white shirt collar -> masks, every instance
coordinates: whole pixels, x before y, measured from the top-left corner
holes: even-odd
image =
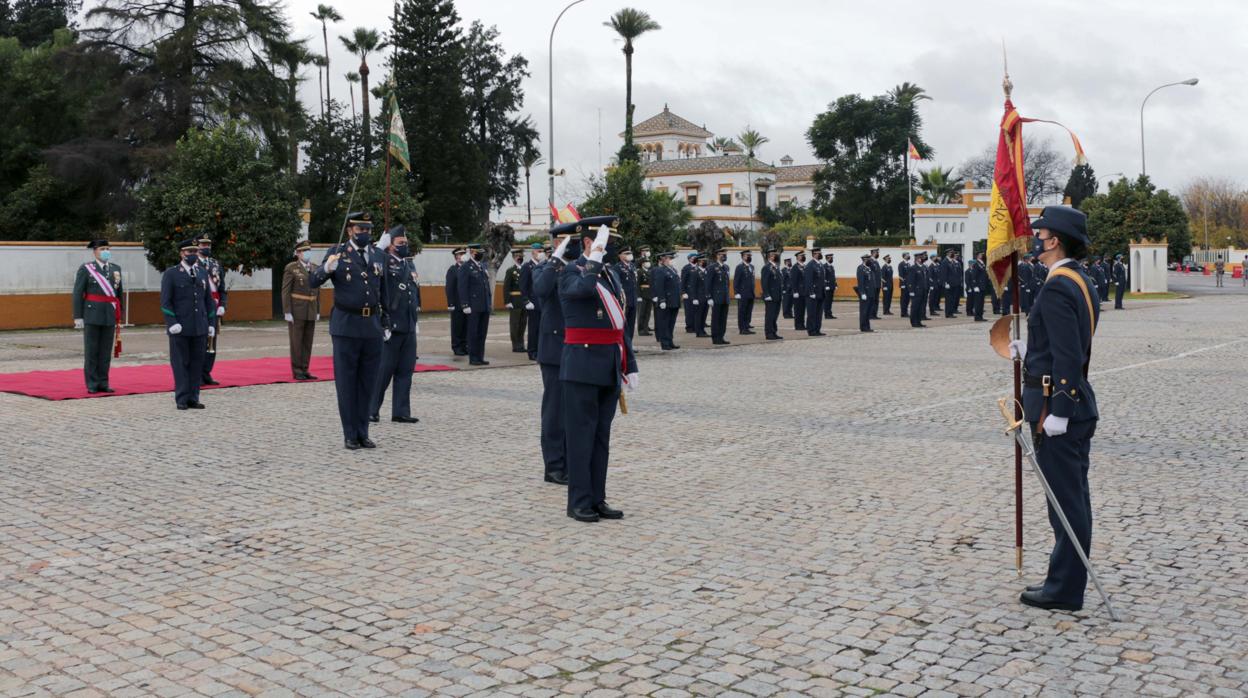
[[[191,265],[186,262],[185,258],[181,261],[181,265],[188,273],[192,272],[195,265]]]
[[[1053,264],[1050,270],[1055,269],[1065,264],[1069,263],[1073,263],[1074,260],[1070,258],[1064,258]]]

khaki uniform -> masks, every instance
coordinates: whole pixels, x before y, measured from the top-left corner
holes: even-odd
[[[516,265],[511,267],[505,272],[503,285],[504,303],[509,305],[510,322],[509,327],[513,352],[526,352],[526,338],[527,312],[525,306],[528,300],[521,289],[520,280],[520,267]]]
[[[296,260],[289,263],[284,269],[281,294],[283,313],[292,316],[293,321],[288,323],[292,372],[297,379],[307,374],[313,345],[315,327],[319,314],[319,290],[312,288],[310,284],[310,273],[312,266]]]

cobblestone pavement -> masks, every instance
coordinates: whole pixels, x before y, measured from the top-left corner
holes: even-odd
[[[214,391],[205,412],[175,412],[166,394],[55,403],[0,394],[0,427],[6,435],[0,471],[0,695],[138,696],[477,695],[989,695],[1244,696],[1248,688],[1248,475],[1244,444],[1248,319],[1242,299],[1228,296],[1153,303],[1103,317],[1092,375],[1104,415],[1093,448],[1094,558],[1125,621],[1110,622],[1092,590],[1081,613],[1047,613],[1018,605],[1020,587],[1042,574],[1050,538],[1038,484],[1028,475],[1026,578],[1013,574],[1012,456],[993,399],[1007,392],[1007,365],[986,348],[984,325],[965,324],[648,356],[628,415],[617,417],[608,500],[628,513],[624,521],[578,524],[564,516],[564,489],[541,482],[537,445],[539,376],[535,367],[420,375],[414,386],[419,425],[379,424],[376,451],[342,451],[331,384],[277,385]]]

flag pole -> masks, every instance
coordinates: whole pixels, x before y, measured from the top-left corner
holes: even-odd
[[[1023,551],[1023,490],[1022,486],[1023,472],[1023,455],[1021,446],[1016,439],[1014,443],[1015,477],[1015,537],[1016,569],[1018,576],[1022,577]],[[1018,250],[1014,249],[1010,256],[1011,301],[1013,318],[1012,326],[1014,339],[1021,339],[1021,319],[1020,290],[1018,280]],[[1013,362],[1013,390],[1015,419],[1021,421],[1023,417],[1021,379],[1022,359],[1015,355]],[[1002,85],[1006,101],[1011,100],[1012,84],[1008,75],[1008,60],[1004,40],[1002,41],[1004,77]],[[1025,211],[1026,202],[1022,203]]]
[[[906,176],[908,188],[908,212],[907,229],[911,239],[915,239],[913,204],[912,180],[909,163],[911,159],[910,154],[911,141],[908,138],[906,154],[903,157],[905,161]]]

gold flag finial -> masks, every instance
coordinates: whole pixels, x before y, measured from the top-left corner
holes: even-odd
[[[1003,62],[1004,72],[1004,76],[1002,85],[1005,96],[1007,100],[1011,98],[1012,88],[1013,86],[1008,73],[1008,58],[1004,39],[1002,39]]]

